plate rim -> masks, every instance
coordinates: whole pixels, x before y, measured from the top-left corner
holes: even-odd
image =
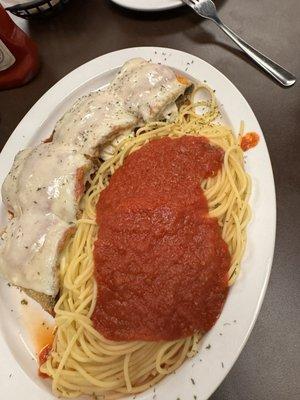
[[[261,128],[253,111],[249,104],[245,98],[236,87],[226,76],[213,66],[200,58],[194,55],[179,50],[162,47],[144,46],[142,47],[135,47],[127,48],[108,53],[98,57],[78,67],[66,75],[55,84],[36,102],[19,123],[13,132],[3,148],[0,155],[0,163],[5,162],[10,158],[9,153],[15,154],[17,148],[22,148],[22,141],[19,141],[18,133],[31,115],[34,114],[43,103],[52,97],[59,88],[64,84],[67,86],[71,85],[72,89],[68,88],[66,93],[69,94],[82,86],[91,79],[84,76],[78,80],[78,74],[87,70],[95,63],[104,63],[113,55],[115,56],[123,54],[148,51],[159,51],[170,52],[179,56],[190,57],[194,58],[207,66],[223,80],[232,87],[249,108],[252,117],[260,129],[264,144],[265,140]],[[274,253],[276,228],[276,199],[274,177],[268,149],[266,145],[266,154],[269,165],[269,170],[271,179],[270,183],[273,194],[270,205],[271,213],[273,213],[272,224],[272,250],[266,268],[266,272],[261,290],[257,299],[255,310],[251,322],[248,327],[247,332],[243,337],[240,345],[222,377],[216,385],[212,388],[208,398],[219,386],[225,378],[239,356],[247,341],[258,317],[266,291],[270,276]],[[26,376],[29,385],[28,387],[29,391],[33,385],[32,381],[23,370],[23,376]],[[0,348],[1,350],[4,342],[8,350],[8,345],[2,340],[4,335],[0,331]],[[103,67],[102,71],[98,73],[99,77],[110,69]],[[73,76],[77,76],[76,81],[76,86],[72,81]],[[21,369],[17,361],[13,359],[16,366]],[[128,54],[128,58],[133,56]],[[36,384],[34,388],[39,388]],[[34,134],[30,136],[34,138]],[[47,115],[44,120],[47,120]]]
[[[156,12],[170,10],[178,8],[184,6],[184,4],[180,1],[182,0],[172,0],[172,4],[168,5],[167,4],[159,6],[146,6],[145,2],[143,2],[144,6],[132,5],[130,2],[128,5],[127,0],[111,0],[113,3],[121,7],[125,8],[129,10],[145,12]]]

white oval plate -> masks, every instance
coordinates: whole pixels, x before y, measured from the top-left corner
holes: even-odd
[[[105,86],[114,76],[118,67],[130,58],[141,57],[166,64],[199,81],[206,81],[215,90],[222,112],[224,120],[237,132],[241,119],[245,122],[246,130],[259,132],[260,140],[258,146],[246,154],[246,169],[251,175],[253,183],[253,192],[251,198],[253,217],[248,229],[248,241],[240,276],[230,292],[221,316],[211,331],[207,333],[201,343],[199,354],[194,358],[186,361],[177,373],[168,377],[156,386],[156,400],[193,399],[195,395],[198,400],[207,399],[223,380],[237,358],[246,342],[260,310],[270,274],[274,248],[276,217],[275,194],[273,176],[268,152],[262,131],[253,112],[245,99],[230,81],[217,70],[206,62],[192,55],[177,50],[149,47],[140,47],[121,50],[96,58],[73,71],[52,87],[31,109],[16,128],[0,155],[0,185],[10,169],[15,154],[21,149],[36,144],[50,135],[55,123],[78,97],[92,90]],[[30,338],[23,324],[28,325],[28,317],[40,307],[32,301],[27,307],[20,305],[20,299],[24,297],[18,291],[0,280],[0,353],[1,357],[0,380],[0,397],[9,400],[24,398],[32,400],[49,400],[54,398],[50,390],[50,381],[38,378],[37,373],[36,355]],[[138,399],[149,400],[154,398],[152,389],[136,397]],[[0,219],[3,225],[5,219],[5,210],[1,204]]]
[[[120,6],[130,9],[140,11],[160,11],[177,8],[183,6],[183,2],[180,0],[110,0],[112,1]]]

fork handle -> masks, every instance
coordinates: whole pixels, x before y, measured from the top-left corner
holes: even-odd
[[[255,49],[242,39],[229,28],[218,18],[214,18],[213,20],[235,43],[256,63],[273,77],[281,84],[286,87],[291,86],[296,82],[296,77],[292,74],[276,63]]]

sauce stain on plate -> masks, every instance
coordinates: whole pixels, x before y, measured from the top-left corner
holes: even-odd
[[[258,144],[259,140],[259,135],[255,132],[250,132],[242,136],[241,141],[241,147],[244,152],[254,147]]]
[[[22,313],[23,325],[27,333],[36,354],[38,356],[44,348],[48,346],[52,346],[53,341],[54,337],[54,332],[55,326],[53,318],[49,315],[45,313],[42,309],[37,309],[32,307],[31,303],[28,303],[26,311]]]

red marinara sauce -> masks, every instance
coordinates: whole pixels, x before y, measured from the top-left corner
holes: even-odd
[[[242,136],[240,145],[241,147],[244,152],[254,147],[258,144],[259,140],[259,135],[255,132],[250,132]]]
[[[20,86],[25,84],[33,78],[37,73],[39,69],[39,60],[37,48],[35,44],[13,21],[1,5],[0,6],[0,89],[7,89]]]
[[[202,179],[215,176],[222,166],[224,153],[220,147],[211,145],[206,138],[187,136],[175,139],[165,138],[152,141],[127,157],[123,165],[113,175],[107,188],[102,191],[97,206],[97,222],[99,226],[99,233],[94,248],[95,276],[98,286],[98,294],[96,306],[92,317],[95,328],[110,340],[145,340],[149,341],[172,340],[188,336],[196,331],[207,331],[213,326],[220,314],[228,292],[228,272],[231,260],[227,245],[223,240],[217,220],[208,216],[208,204],[200,185]]]

